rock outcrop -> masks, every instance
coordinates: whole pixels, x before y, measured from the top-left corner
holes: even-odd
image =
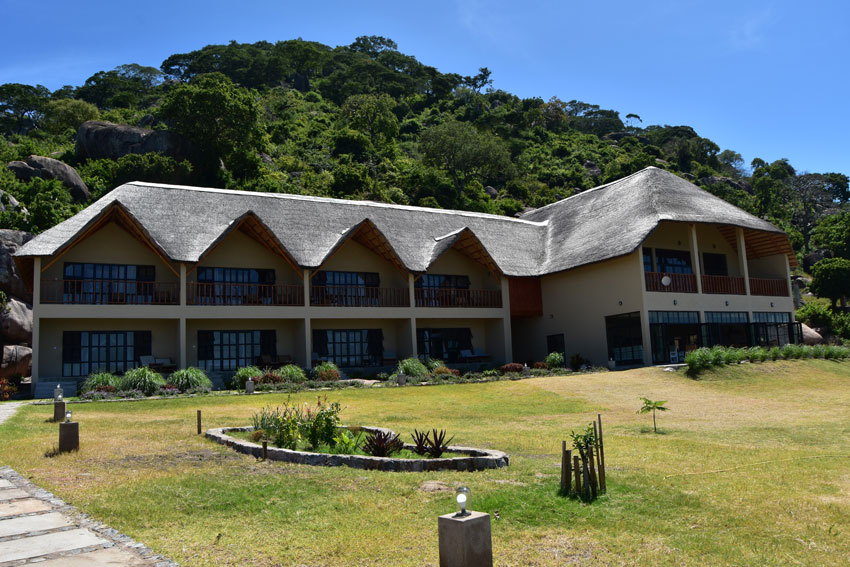
[[[14,345],[3,345],[0,357],[0,377],[7,378],[11,378],[17,376],[30,376],[31,372],[32,356],[32,351],[29,347]]]
[[[805,345],[815,345],[823,343],[823,337],[816,331],[805,324],[801,324],[803,335],[803,341]]]
[[[26,303],[32,303],[32,294],[27,289],[23,281],[12,256],[21,246],[33,238],[32,234],[20,231],[5,229],[0,229],[0,291],[6,292],[7,297],[16,297]]]
[[[189,151],[189,147],[185,140],[170,132],[164,131],[156,131],[124,124],[116,124],[104,121],[86,121],[78,129],[75,151],[78,157],[86,159],[116,159],[128,154],[140,154],[156,152],[179,159],[187,159]]]
[[[32,337],[33,315],[31,305],[26,304],[14,298],[9,298],[7,302],[5,309],[0,308],[0,343],[4,344],[31,345]]]
[[[818,262],[826,258],[832,258],[834,255],[832,251],[828,249],[818,249],[804,256],[803,261],[803,268],[806,273],[811,273],[812,267]]]
[[[80,203],[88,201],[90,194],[87,187],[75,169],[61,161],[48,157],[32,155],[27,158],[26,162],[18,161],[9,162],[7,166],[20,179],[25,181],[36,177],[47,179],[55,179],[61,181],[69,190],[75,201]]]
[[[746,181],[723,176],[708,176],[698,179],[701,183],[708,186],[712,186],[717,184],[724,183],[751,194],[753,190],[752,185]]]

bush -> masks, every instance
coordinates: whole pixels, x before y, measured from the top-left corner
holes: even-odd
[[[152,395],[156,390],[165,385],[165,381],[161,375],[147,367],[140,367],[127,371],[120,379],[118,389],[123,391],[136,390],[143,392],[147,396]]]
[[[181,393],[181,390],[176,386],[172,384],[166,384],[155,391],[153,395],[160,396],[175,396]]]
[[[278,373],[285,382],[300,384],[307,380],[306,374],[302,368],[293,364],[289,364],[278,369]]]
[[[432,370],[432,374],[436,376],[439,375],[453,375],[454,373],[452,370],[445,366],[441,366],[437,367]]]
[[[397,373],[402,373],[408,376],[415,377],[424,377],[428,372],[428,368],[417,358],[412,357],[399,361],[397,369]]]
[[[8,380],[4,377],[0,377],[0,401],[6,401],[10,399],[17,391],[15,385]]]
[[[169,383],[178,388],[180,392],[195,391],[207,391],[212,389],[212,383],[203,370],[195,367],[189,367],[189,368],[177,370],[169,376]]]
[[[523,364],[512,362],[514,363],[508,363],[501,366],[499,370],[502,374],[515,373],[521,373],[524,368]]]
[[[388,457],[402,450],[403,448],[403,443],[397,434],[379,430],[374,432],[369,433],[363,444],[363,449],[367,454],[377,457]]]
[[[313,371],[315,378],[323,382],[340,380],[340,373],[337,366],[331,362],[322,362],[313,369]]]
[[[107,372],[98,372],[89,375],[83,383],[80,389],[81,394],[106,386],[114,388],[117,390],[120,385],[120,380],[118,376]]]
[[[263,375],[263,371],[259,368],[255,366],[250,366],[246,367],[240,368],[235,372],[228,385],[233,389],[241,390],[245,389],[245,384],[249,378],[254,379]]]
[[[425,363],[428,371],[432,373],[438,368],[446,366],[443,361],[439,359],[433,358],[428,358]]]
[[[574,371],[578,371],[584,365],[589,365],[589,361],[583,358],[580,353],[574,353],[570,359],[570,369]]]
[[[564,353],[556,352],[552,352],[546,356],[545,361],[549,368],[557,368],[564,367],[565,360]]]
[[[546,362],[534,362],[532,366],[532,369],[541,369],[548,370],[550,365]]]
[[[796,312],[795,319],[806,324],[811,327],[830,328],[832,324],[833,313],[828,305],[818,301],[810,301],[802,306]]]
[[[320,397],[315,408],[306,406],[299,419],[299,429],[302,435],[313,449],[318,449],[320,445],[327,445],[333,447],[336,443],[335,439],[340,422],[339,415],[342,406],[337,402],[327,403],[327,397],[323,401]]]

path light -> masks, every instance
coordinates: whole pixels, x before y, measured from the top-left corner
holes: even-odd
[[[457,512],[454,517],[465,517],[470,515],[470,513],[467,509],[467,504],[470,494],[470,490],[467,486],[462,486],[456,489],[456,494]]]
[[[61,453],[79,450],[79,423],[71,421],[72,417],[72,412],[68,410],[65,414],[65,421],[59,424],[59,452]]]
[[[72,417],[72,413],[70,410],[66,412],[65,417],[66,418],[65,421],[67,423],[71,422]]]
[[[63,399],[63,388],[62,390],[61,384],[57,384],[56,388],[54,390],[54,400],[55,402],[62,401]]]

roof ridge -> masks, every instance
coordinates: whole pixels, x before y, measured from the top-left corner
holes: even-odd
[[[535,226],[545,226],[549,221],[536,221],[493,214],[452,209],[439,209],[364,200],[354,200],[284,193],[257,192],[228,189],[166,184],[148,182],[132,181],[117,187],[114,191],[128,185],[140,187],[154,187],[169,190],[185,190],[199,192],[217,193],[241,196],[250,195],[271,198],[318,202],[344,204],[360,206],[404,210],[437,214],[449,214],[455,216],[482,218],[513,222]],[[104,197],[109,196],[108,192]]]

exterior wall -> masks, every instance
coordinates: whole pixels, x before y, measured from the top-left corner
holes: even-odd
[[[690,252],[690,238],[689,225],[685,223],[667,222],[661,222],[658,226],[649,236],[642,245],[644,248],[658,248]]]
[[[789,279],[787,267],[787,257],[781,254],[752,259],[748,261],[750,277],[755,278],[766,278]]]
[[[470,280],[470,289],[483,289],[496,290],[500,289],[499,280],[489,274],[488,270],[478,263],[472,260],[468,257],[453,249],[449,249],[440,258],[431,265],[427,271],[428,274],[461,275],[467,275]]]
[[[543,316],[538,318],[513,318],[514,361],[540,361],[546,357],[547,335],[564,334],[567,357],[577,352],[597,365],[604,365],[608,358],[608,352],[605,321],[605,316],[642,311],[642,254],[638,251],[627,256],[561,273],[541,277],[543,301]]]
[[[726,240],[715,225],[709,225],[701,224],[696,226],[696,229],[699,249],[701,273],[705,274],[704,258],[702,253],[724,254],[727,260],[728,276],[737,277],[742,277],[740,262],[737,249]]]
[[[392,264],[371,250],[353,240],[349,239],[326,262],[320,270],[333,271],[378,272],[380,277],[380,287],[387,288],[407,288],[408,284],[407,274],[403,274]]]
[[[191,366],[198,366],[197,347],[198,331],[269,330],[276,330],[277,350],[278,355],[290,355],[295,361],[300,363],[302,351],[299,347],[300,341],[300,321],[291,320],[241,319],[191,319],[186,321],[186,356],[187,364]]]
[[[300,285],[302,281],[300,277],[283,258],[273,253],[254,239],[239,230],[235,230],[227,237],[199,263],[197,267],[220,267],[266,269],[275,269],[276,284]],[[197,281],[197,269],[194,269],[188,276],[189,281]]]
[[[178,337],[178,321],[174,319],[137,319],[133,320],[117,319],[43,319],[39,320],[40,338],[39,350],[37,354],[39,358],[39,369],[38,382],[62,377],[62,336],[64,331],[152,331],[152,355],[158,358],[169,358],[173,361],[179,360]]]
[[[43,281],[54,280],[63,280],[64,262],[90,262],[94,263],[152,265],[156,266],[156,281],[163,282],[176,282],[178,277],[148,246],[140,242],[116,223],[109,223],[104,226],[78,243],[41,275]],[[51,260],[45,260],[45,264]]]

